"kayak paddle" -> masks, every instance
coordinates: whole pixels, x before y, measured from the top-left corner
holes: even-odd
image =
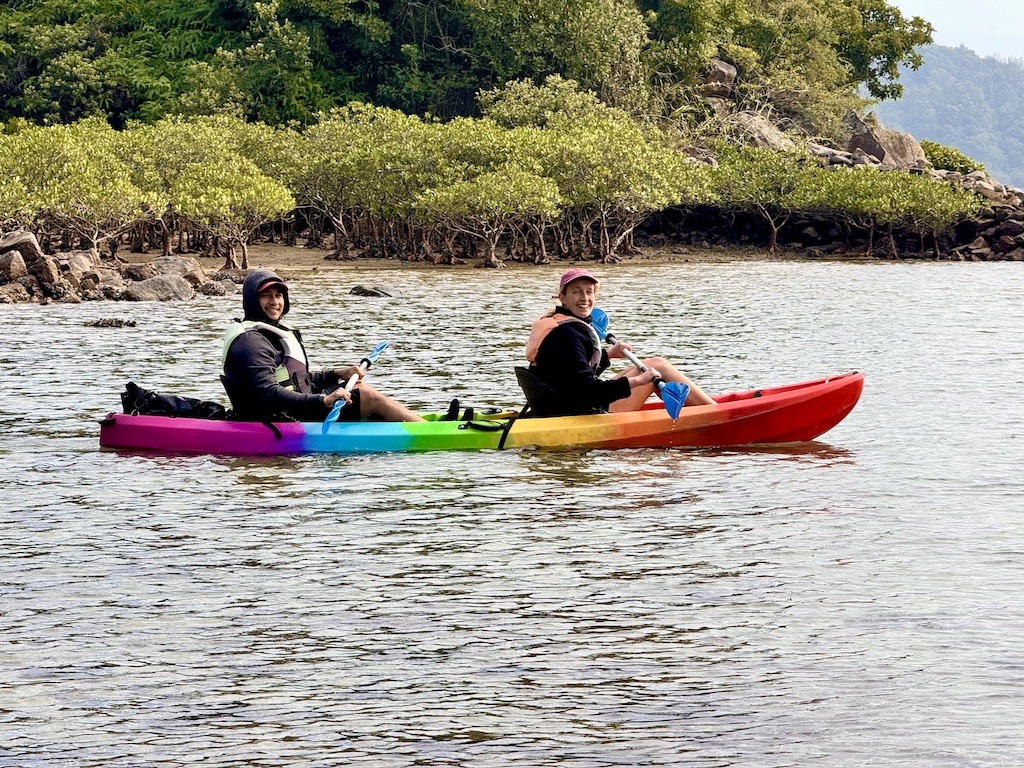
[[[361,360],[358,366],[360,370],[366,370],[370,368],[372,364],[387,347],[389,342],[384,341],[377,344],[369,354]],[[343,399],[339,399],[334,405],[324,421],[322,427],[322,434],[326,434],[331,424],[337,420],[343,407],[347,402]],[[350,392],[359,379],[358,373],[354,373],[345,384],[344,389]]]
[[[688,385],[678,382],[667,382],[659,377],[653,380],[659,391],[666,410],[673,421],[677,419],[688,395],[690,389]],[[591,323],[599,338],[612,345],[618,342],[615,336],[609,332],[610,320],[607,314],[599,308],[593,308],[591,315]],[[648,370],[641,360],[628,350],[623,350],[624,356],[643,373]]]

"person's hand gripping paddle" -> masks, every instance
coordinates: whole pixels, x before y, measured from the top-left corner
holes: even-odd
[[[379,356],[388,346],[388,342],[384,341],[377,344],[369,354],[360,361],[358,368],[362,371],[369,369]],[[331,424],[335,422],[338,418],[342,409],[347,402],[343,399],[338,399],[325,419],[322,425],[322,434],[326,434]],[[354,373],[345,384],[344,389],[349,392],[351,391],[360,378],[358,373]]]
[[[667,382],[659,377],[654,380],[668,415],[674,421],[679,415],[690,390],[689,385],[678,382]],[[610,320],[607,314],[599,308],[593,308],[591,315],[591,323],[600,339],[612,345],[618,341],[614,335],[609,332]],[[626,358],[642,372],[649,370],[641,360],[628,350],[622,350]]]

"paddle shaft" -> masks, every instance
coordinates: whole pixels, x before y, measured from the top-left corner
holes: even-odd
[[[353,373],[346,383],[344,387],[345,390],[350,392],[358,381],[360,377],[358,371],[357,373]],[[359,371],[364,371],[369,369],[372,363],[372,361],[367,358],[363,358],[358,365]]]
[[[642,372],[646,372],[648,369],[644,363],[629,350],[623,349],[622,351],[625,357],[632,363]],[[618,341],[612,333],[607,333],[605,339],[609,344],[613,345],[617,343]],[[659,376],[655,381],[661,387],[664,383]]]
[[[368,356],[363,358],[357,368],[361,371],[366,371],[389,344],[386,342],[381,342],[372,350]],[[323,434],[326,434],[330,424],[336,421],[340,413],[346,402],[343,398],[339,398],[334,404],[324,421],[322,427]],[[358,382],[360,377],[358,371],[351,376],[344,386],[345,391],[350,392]]]
[[[653,380],[666,409],[673,421],[679,416],[689,394],[690,389],[689,385],[679,382],[665,382],[660,373]],[[600,339],[601,335],[606,342],[613,345],[617,343],[615,336],[608,331],[609,319],[606,313],[597,307],[592,312],[592,323]],[[622,349],[622,354],[642,372],[649,371],[647,366],[629,350]]]

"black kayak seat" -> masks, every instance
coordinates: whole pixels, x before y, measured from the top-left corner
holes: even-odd
[[[569,401],[534,373],[530,368],[523,366],[516,366],[515,371],[518,382],[526,397],[527,405],[521,416],[546,417],[590,414],[605,412],[599,409],[590,409],[580,410],[580,403]]]

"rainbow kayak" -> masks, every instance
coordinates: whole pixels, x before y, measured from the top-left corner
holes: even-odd
[[[136,451],[238,455],[293,455],[320,453],[420,452],[446,450],[493,450],[530,447],[553,448],[606,448],[720,447],[801,442],[815,439],[838,424],[854,408],[863,390],[863,374],[851,373],[818,380],[715,396],[716,405],[685,407],[674,422],[656,399],[637,412],[544,418],[519,417],[515,411],[480,414],[469,420],[443,421],[438,414],[425,414],[423,423],[359,422],[334,422],[324,434],[321,423],[278,422],[273,424],[111,413],[100,422],[100,447]]]

